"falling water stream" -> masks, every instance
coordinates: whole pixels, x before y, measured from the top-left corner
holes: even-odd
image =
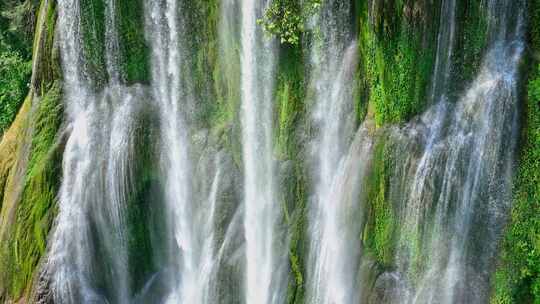
[[[308,265],[307,298],[309,303],[337,304],[342,303],[357,303],[358,297],[355,286],[355,278],[359,262],[360,234],[361,225],[359,220],[361,209],[358,205],[362,190],[350,183],[353,179],[359,185],[369,166],[371,140],[367,138],[365,129],[358,131],[357,139],[351,148],[354,131],[354,112],[353,89],[350,84],[354,76],[358,56],[357,42],[352,39],[352,33],[347,24],[351,11],[350,3],[341,1],[326,1],[321,9],[317,22],[322,37],[315,43],[310,55],[313,67],[312,86],[314,91],[315,107],[313,118],[319,129],[319,133],[313,143],[315,165],[313,169],[315,184],[310,220],[311,239]],[[351,163],[350,158],[356,160]]]
[[[136,127],[136,118],[143,101],[144,91],[139,87],[124,88],[118,84],[117,66],[108,65],[107,71],[112,82],[99,93],[94,93],[86,72],[81,69],[82,53],[77,37],[80,33],[79,4],[77,0],[71,1],[60,1],[59,10],[60,27],[65,34],[61,41],[64,67],[68,76],[65,80],[66,103],[69,126],[71,134],[67,142],[64,157],[64,175],[59,197],[60,204],[56,230],[53,236],[50,258],[55,275],[52,287],[56,303],[103,302],[105,296],[116,303],[128,303],[131,295],[129,284],[128,251],[126,224],[126,197],[131,190],[132,172],[131,160],[134,152],[134,131]],[[111,46],[115,35],[107,31],[106,44]],[[107,14],[113,14],[114,6],[108,6]],[[115,58],[118,54],[110,53],[107,58]],[[103,293],[96,292],[98,286],[103,289]],[[115,51],[114,47],[108,47],[108,51]]]
[[[242,18],[241,35],[242,52],[241,57],[241,110],[244,174],[244,225],[246,245],[246,281],[245,290],[246,294],[245,303],[250,304],[262,304],[281,303],[280,296],[280,288],[285,280],[278,277],[280,264],[285,247],[280,247],[281,253],[277,251],[278,236],[275,232],[280,216],[280,209],[275,191],[276,185],[274,174],[274,167],[272,137],[273,84],[275,66],[275,43],[264,36],[261,28],[257,26],[257,21],[262,15],[268,3],[264,1],[242,0],[241,5]]]

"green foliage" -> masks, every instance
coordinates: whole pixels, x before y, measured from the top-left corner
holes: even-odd
[[[25,97],[28,92],[32,65],[30,60],[31,54],[31,34],[34,18],[33,14],[34,4],[30,1],[7,0],[0,3],[0,109],[0,137],[12,123]]]
[[[375,147],[372,172],[366,186],[368,190],[367,201],[369,205],[369,209],[368,221],[364,230],[363,237],[363,241],[366,248],[376,259],[379,264],[388,267],[393,264],[394,248],[394,240],[396,224],[395,211],[387,196],[389,184],[389,167],[391,158],[387,144],[384,137],[381,136]]]
[[[30,282],[41,257],[45,253],[48,234],[51,228],[56,212],[56,197],[60,184],[62,154],[57,147],[57,135],[63,116],[60,83],[56,82],[47,93],[40,100],[34,99],[38,104],[36,111],[32,119],[34,128],[31,145],[30,156],[22,197],[16,211],[16,219],[11,242],[13,251],[12,271],[10,294],[16,298],[22,294]]]
[[[403,122],[422,111],[426,102],[426,89],[430,81],[434,62],[434,54],[436,46],[436,37],[433,32],[423,30],[418,23],[402,15],[403,4],[396,3],[394,7],[394,13],[387,12],[383,13],[371,12],[375,15],[373,19],[378,21],[372,22],[366,12],[360,19],[360,37],[359,42],[361,62],[361,72],[359,76],[365,78],[363,85],[364,96],[369,96],[369,102],[373,107],[375,119],[378,125]]]
[[[294,174],[289,179],[286,184],[288,190],[292,192],[289,199],[293,200],[291,206],[284,207],[287,223],[289,227],[290,242],[289,245],[289,253],[290,273],[287,294],[287,303],[292,304],[300,304],[304,303],[305,284],[305,262],[306,256],[305,249],[307,221],[308,212],[306,206],[306,195],[305,182],[302,175],[301,162],[295,161],[296,167]]]
[[[275,135],[278,154],[284,158],[294,158],[301,147],[298,147],[298,139],[293,136],[296,134],[295,129],[303,120],[305,111],[304,99],[305,93],[303,54],[299,48],[285,45],[281,47],[281,53],[278,74],[278,78],[276,90],[276,103],[278,107],[276,110],[278,123],[278,127]]]
[[[143,0],[118,0],[116,10],[117,14],[117,18],[116,22],[119,33],[119,40],[121,59],[120,63],[124,80],[128,84],[139,82],[148,82],[150,77],[149,64],[150,51],[146,43],[144,35],[144,27],[141,25],[144,24],[144,9]]]
[[[496,304],[519,303],[540,303],[540,164],[540,64],[535,69],[529,72],[529,82],[527,88],[527,97],[524,112],[524,123],[521,156],[514,188],[514,197],[510,222],[503,243],[500,264],[495,274],[493,286],[494,292],[491,302]],[[540,48],[540,0],[529,0],[530,43],[533,54],[532,63],[539,64],[537,55]]]
[[[5,45],[3,47],[0,39],[0,75],[3,75],[0,79],[0,137],[11,124],[14,119],[16,114],[22,103],[26,94],[28,93],[31,70],[31,62],[25,60],[16,52],[9,50]]]
[[[262,24],[266,32],[279,38],[280,42],[283,44],[297,45],[300,41],[301,36],[304,30],[304,24],[305,18],[317,10],[321,4],[321,0],[310,0],[306,1],[302,4],[299,0],[277,0],[272,2],[265,12],[264,17],[257,22]]]
[[[451,76],[452,78],[450,91],[455,97],[461,93],[465,87],[473,78],[480,66],[482,56],[487,43],[488,21],[487,11],[479,1],[458,0],[457,5],[458,19],[456,32],[455,36],[456,42],[452,56],[452,67]]]
[[[495,288],[494,303],[540,303],[540,172],[540,65],[538,72],[534,73],[536,77],[531,80],[528,87],[528,98],[525,136],[526,140],[524,144],[514,194],[514,204],[511,216],[511,222],[504,241],[503,247],[502,266],[498,269],[495,279]]]
[[[106,70],[105,45],[105,4],[104,0],[80,0],[80,21],[82,40],[82,49],[85,58],[84,62],[86,71],[88,71],[90,78],[94,81],[94,85],[97,87],[103,86],[108,80],[108,76]]]
[[[4,0],[0,2],[0,44],[8,45],[11,50],[19,54],[25,60],[29,60],[31,57],[32,41],[34,32],[35,16],[36,7],[39,2],[35,0]]]

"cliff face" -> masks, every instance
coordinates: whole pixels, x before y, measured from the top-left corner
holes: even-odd
[[[436,206],[422,205],[425,223],[412,227],[404,225],[406,179],[422,158],[424,139],[406,130],[424,132],[422,126],[431,124],[436,117],[423,113],[437,103],[435,96],[443,96],[451,108],[458,104],[479,72],[489,44],[489,14],[484,2],[463,0],[351,1],[345,4],[350,8],[339,22],[354,42],[351,78],[345,78],[354,103],[349,118],[352,130],[344,140],[353,143],[357,133],[370,138],[372,155],[366,169],[366,178],[351,187],[365,189],[353,198],[363,209],[352,222],[362,223],[354,232],[363,260],[352,265],[359,272],[362,303],[394,303],[400,280],[395,278],[395,272],[406,277],[407,287],[420,289],[432,240],[424,230],[436,226]],[[0,11],[19,12],[23,22],[0,20],[3,33],[17,24],[35,24],[9,33],[10,37],[1,39],[18,49],[21,64],[5,65],[9,72],[29,78],[28,92],[23,88],[4,99],[0,80],[0,100],[17,116],[9,118],[0,146],[0,301],[52,303],[53,297],[50,291],[51,269],[47,259],[58,206],[66,141],[71,131],[66,112],[57,17],[58,0],[9,1],[0,6]],[[311,141],[321,130],[312,120],[318,88],[312,81],[318,71],[312,54],[316,44],[324,45],[323,30],[312,25],[324,14],[324,3],[316,1],[275,0],[259,23],[268,33],[282,38],[278,46],[273,93],[273,151],[277,169],[280,209],[284,210],[281,225],[287,234],[288,276],[286,295],[287,303],[309,303],[310,228],[310,206],[316,182],[311,173],[313,166]],[[242,194],[241,82],[241,40],[238,13],[240,1],[179,1],[178,13],[182,29],[190,35],[180,36],[180,42],[189,53],[181,63],[190,77],[188,94],[195,102],[186,105],[192,136],[193,154],[199,156],[194,166],[194,180],[210,179],[208,172],[214,172],[211,158],[220,151],[222,179],[229,181],[218,189],[220,208],[216,217],[216,240],[226,242],[229,222],[233,222]],[[461,298],[488,301],[490,294],[492,303],[526,303],[540,300],[540,271],[537,206],[540,201],[540,166],[538,53],[540,49],[538,20],[539,2],[532,0],[527,3],[528,52],[519,79],[528,93],[519,98],[521,134],[518,146],[520,152],[510,223],[501,246],[501,254],[489,257],[479,265],[489,268],[479,281],[493,289]],[[113,21],[106,18],[107,0],[79,0],[80,32],[85,77],[95,92],[99,92],[112,81],[107,53],[116,48],[120,86],[147,90],[152,80],[150,45],[144,31],[144,0],[117,0]],[[135,133],[137,144],[127,206],[129,244],[130,284],[132,291],[144,288],[148,277],[157,271],[150,224],[145,220],[155,211],[151,206],[165,200],[159,166],[156,135],[159,123],[154,104],[141,111]],[[228,290],[238,288],[241,264],[232,258],[219,266],[217,294],[226,302],[234,302],[237,297]],[[29,46],[26,35],[30,27],[33,31],[31,77],[23,65]],[[442,189],[441,179],[434,179],[419,201],[435,201],[424,198]],[[117,28],[117,45],[107,45],[107,28]],[[485,231],[480,227],[471,233],[474,241]],[[483,252],[468,242],[465,247],[472,252]],[[494,234],[496,239],[503,234],[501,226]],[[448,155],[433,157],[444,163]],[[201,193],[209,185],[200,184]]]
[[[52,1],[44,1],[36,8],[35,35],[33,50],[32,73],[29,92],[14,122],[2,139],[2,205],[0,230],[2,265],[2,286],[0,287],[3,299],[17,299],[22,296],[30,294],[32,282],[41,258],[46,253],[47,239],[55,213],[55,199],[60,181],[61,157],[62,153],[59,130],[63,117],[62,112],[59,55],[54,46],[56,15],[55,10],[56,4]],[[24,5],[31,5],[30,1]]]

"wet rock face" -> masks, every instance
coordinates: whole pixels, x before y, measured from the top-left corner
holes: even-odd
[[[54,304],[53,293],[51,289],[51,277],[49,272],[45,270],[42,270],[35,286],[35,290],[32,302],[38,304]]]
[[[369,304],[380,304],[399,303],[401,299],[405,298],[406,294],[404,294],[406,289],[407,288],[403,288],[405,283],[401,278],[399,274],[395,272],[383,272],[376,280],[373,289],[369,298]]]

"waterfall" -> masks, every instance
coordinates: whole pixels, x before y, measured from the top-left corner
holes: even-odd
[[[165,303],[214,303],[218,300],[213,297],[214,279],[217,270],[216,242],[214,223],[218,202],[217,195],[222,177],[221,156],[217,153],[209,158],[214,161],[211,188],[197,191],[196,183],[205,184],[207,179],[211,178],[210,171],[198,176],[195,167],[197,163],[191,149],[196,130],[190,123],[190,110],[196,102],[192,92],[192,78],[186,70],[189,51],[185,46],[186,24],[178,13],[186,6],[183,2],[169,0],[148,2],[146,8],[147,37],[152,47],[152,83],[154,98],[159,104],[161,139],[162,143],[161,164],[167,211],[169,215],[166,220],[169,233],[167,238],[165,267],[169,267],[168,276],[170,292]],[[203,161],[200,166],[206,165]]]
[[[62,64],[68,75],[65,80],[66,103],[71,133],[66,145],[63,168],[63,181],[59,196],[59,213],[56,230],[53,236],[50,258],[54,269],[53,289],[56,303],[72,303],[98,301],[104,300],[102,295],[95,292],[96,286],[107,282],[115,287],[108,290],[110,296],[116,303],[126,303],[129,298],[126,237],[125,232],[125,197],[129,188],[130,172],[128,161],[133,148],[132,144],[131,131],[134,127],[132,117],[136,101],[130,92],[127,97],[119,86],[108,86],[101,94],[95,94],[90,87],[89,81],[79,66],[84,59],[79,43],[80,26],[80,3],[75,0],[59,2],[59,17],[61,30],[64,34],[61,41],[61,47],[64,55]],[[96,250],[102,250],[111,260],[98,261],[91,254]],[[108,46],[114,43],[111,39],[113,35],[109,32],[106,38]],[[103,277],[94,272],[99,269],[103,272]]]
[[[522,29],[522,12],[519,3],[511,1],[489,1],[490,45],[476,78],[457,103],[450,103],[444,98],[430,108],[418,121],[410,123],[404,128],[392,130],[390,137],[397,145],[393,156],[399,165],[394,171],[391,181],[390,197],[395,198],[394,204],[401,206],[399,225],[400,234],[396,259],[398,274],[388,281],[401,281],[406,277],[407,284],[393,282],[392,303],[484,303],[489,300],[490,288],[489,278],[493,268],[498,244],[509,208],[512,175],[513,157],[517,136],[518,67],[524,48]],[[447,51],[438,54],[446,57]],[[420,153],[411,153],[418,150],[420,145]]]
[[[313,171],[315,188],[310,216],[310,248],[308,260],[307,298],[309,303],[337,304],[342,303],[355,303],[358,298],[355,286],[356,266],[359,260],[360,241],[358,237],[360,230],[359,216],[354,220],[359,211],[357,204],[360,195],[353,195],[352,202],[345,199],[357,192],[356,186],[347,185],[347,180],[358,173],[365,174],[369,157],[369,140],[365,139],[362,157],[356,159],[358,163],[353,166],[347,162],[349,146],[354,132],[354,110],[352,81],[358,56],[356,43],[347,25],[351,8],[349,2],[335,1],[325,1],[317,21],[322,35],[319,41],[315,41],[310,55],[313,67],[311,85],[314,91],[315,107],[313,119],[318,128],[318,134],[313,143],[315,169]],[[359,166],[365,170],[354,171]],[[367,132],[359,132],[360,136]]]
[[[186,17],[197,4],[190,0],[144,0],[144,24],[140,24],[149,50],[149,81],[129,86],[123,74],[122,33],[117,0],[104,0],[103,71],[94,72],[84,44],[84,0],[58,0],[58,31],[64,79],[65,129],[68,136],[64,152],[58,214],[50,241],[47,266],[55,303],[212,303],[278,304],[287,303],[289,254],[284,198],[276,172],[281,164],[274,158],[275,86],[281,49],[257,23],[273,0],[222,0],[219,7],[207,6],[214,28],[207,41],[194,43],[191,31],[198,23]],[[308,179],[308,228],[297,249],[304,263],[294,270],[304,276],[294,282],[305,290],[305,302],[315,304],[409,303],[487,303],[490,293],[490,276],[494,268],[499,240],[510,208],[512,171],[518,128],[518,68],[525,49],[523,0],[484,0],[489,23],[489,44],[475,79],[456,100],[450,100],[452,63],[458,41],[458,0],[442,0],[432,81],[428,89],[429,108],[421,115],[402,125],[375,126],[370,116],[358,127],[354,86],[360,52],[352,23],[354,6],[351,1],[325,0],[306,26],[314,27],[305,32],[308,50],[306,107],[310,110],[307,125],[296,128],[309,141],[306,155],[295,156]],[[376,157],[384,159],[389,180],[383,191],[392,213],[393,226],[391,267],[376,264],[370,252],[363,252],[364,221],[368,216],[368,193]],[[140,159],[157,164],[151,178],[157,197],[145,200],[142,211],[132,206],[140,187]],[[210,114],[226,121],[216,133],[212,124],[194,117],[208,104]],[[197,90],[210,84],[224,105],[205,100]],[[140,233],[145,240],[144,264],[131,256]],[[221,74],[206,82],[201,71]],[[144,221],[141,231],[133,231],[138,220]],[[375,147],[382,142],[385,150],[383,157]],[[151,143],[141,141],[141,133],[153,139]],[[214,70],[198,67],[210,62]],[[134,221],[132,212],[142,213]],[[212,57],[207,63],[199,57]],[[144,119],[155,121],[150,127]]]
[[[168,277],[171,293],[165,303],[178,303],[190,298],[193,303],[202,303],[202,294],[200,294],[198,260],[199,248],[194,233],[194,212],[192,204],[191,179],[191,164],[189,156],[189,130],[181,107],[186,104],[185,94],[186,90],[181,81],[181,61],[185,59],[185,51],[180,43],[181,28],[178,23],[178,6],[177,1],[152,1],[147,3],[145,9],[147,16],[147,39],[151,42],[152,50],[152,85],[154,98],[159,103],[160,123],[162,147],[161,156],[164,183],[167,214],[166,223],[168,233],[166,249],[166,263],[170,268]]]
[[[96,88],[92,73],[84,69],[86,60],[81,43],[81,5],[78,0],[64,0],[59,2],[59,24],[61,31],[62,66],[66,74],[65,85],[65,97],[70,135],[66,145],[63,167],[63,180],[59,196],[59,213],[49,255],[54,297],[56,303],[122,303],[145,302],[148,297],[167,303],[214,303],[210,292],[215,271],[215,237],[214,224],[221,182],[221,157],[216,153],[210,158],[215,172],[211,186],[198,192],[194,191],[191,130],[186,110],[193,102],[189,78],[183,71],[187,54],[181,42],[186,29],[178,15],[180,4],[176,1],[151,1],[145,3],[145,33],[151,49],[151,82],[149,88],[139,85],[128,87],[122,84],[116,10],[116,1],[105,1],[105,66],[109,81],[105,86]],[[153,254],[151,263],[156,264],[157,272],[149,277],[142,290],[135,290],[133,273],[140,265],[134,265],[130,258],[131,221],[128,217],[128,202],[133,195],[138,176],[134,176],[140,143],[137,133],[144,115],[156,111],[159,121],[161,182],[164,189],[164,205],[156,199],[154,209],[165,208],[157,213],[165,214],[163,221],[149,219],[147,225],[152,230]]]
[[[67,75],[64,86],[68,125],[71,133],[66,145],[63,164],[63,180],[59,195],[59,214],[55,231],[51,241],[50,263],[53,274],[52,289],[56,303],[102,302],[107,298],[114,303],[128,303],[131,296],[128,262],[128,240],[126,222],[126,199],[132,188],[132,164],[137,116],[144,101],[144,91],[139,87],[125,88],[114,81],[97,94],[91,86],[91,81],[81,64],[84,60],[80,43],[80,3],[76,0],[59,1],[59,24],[61,35],[62,65]],[[106,46],[117,44],[111,32],[106,35]],[[114,78],[116,67],[109,67],[110,78]],[[118,54],[110,53],[107,57],[114,58]],[[116,49],[108,46],[107,51]],[[109,9],[106,14],[114,14]]]
[[[261,304],[280,303],[280,288],[284,282],[279,277],[280,258],[282,254],[278,253],[276,228],[280,217],[280,208],[275,191],[274,168],[274,162],[272,152],[272,122],[274,74],[274,42],[264,38],[262,30],[257,25],[257,19],[261,17],[268,3],[264,1],[242,0],[241,5],[242,20],[241,29],[241,112],[243,155],[244,175],[244,223],[246,250],[245,303],[250,304]]]
[[[436,102],[435,98],[446,98],[446,94],[448,87],[448,82],[450,74],[450,68],[452,61],[452,57],[454,46],[456,23],[456,0],[442,0],[439,23],[439,27],[437,42],[437,51],[433,76],[431,92],[431,102]]]

